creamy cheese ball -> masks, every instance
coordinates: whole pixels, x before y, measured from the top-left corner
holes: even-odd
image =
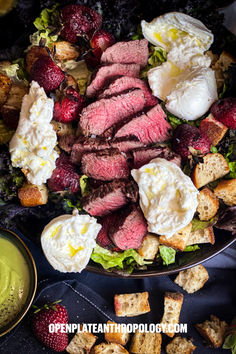
[[[43,251],[48,261],[53,267],[55,269],[61,272],[80,272],[85,268],[89,261],[92,251],[96,244],[95,240],[101,228],[101,226],[94,217],[90,217],[89,215],[80,215],[76,209],[72,215],[62,215],[52,220],[44,229],[41,236],[41,243]]]
[[[52,125],[51,122],[53,115],[53,108],[54,104],[53,100],[47,97],[43,88],[39,86],[37,82],[32,81],[29,93],[24,96],[18,126],[16,131],[10,142],[9,149],[11,156],[12,165],[15,167],[21,167],[28,181],[33,184],[40,185],[46,182],[50,178],[55,167],[55,162],[59,155],[54,149],[57,143],[57,137]]]
[[[197,194],[199,193],[189,177],[185,175],[177,165],[162,158],[157,158],[138,169],[133,169],[131,173],[139,188],[140,206],[148,223],[148,231],[165,236],[168,238],[174,235],[179,230],[188,225],[191,221],[197,208],[198,204]]]

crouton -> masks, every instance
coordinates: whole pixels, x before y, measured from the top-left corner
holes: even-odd
[[[236,178],[233,179],[220,181],[216,188],[214,190],[215,195],[219,198],[223,200],[224,203],[230,206],[236,205]]]
[[[159,240],[160,244],[164,244],[166,246],[174,248],[182,251],[184,250],[186,246],[191,232],[192,226],[192,225],[190,222],[187,226],[178,231],[172,236],[168,238],[167,238],[164,236],[160,236]]]
[[[3,120],[0,119],[0,145],[2,145],[8,143],[11,139],[15,132],[7,127],[3,121]]]
[[[190,233],[190,237],[189,238],[186,246],[191,245],[198,244],[209,243],[214,244],[215,242],[214,232],[212,227],[208,227],[204,229],[199,229],[195,231]]]
[[[169,354],[192,354],[193,352],[196,348],[195,344],[194,346],[191,339],[188,339],[183,337],[177,336],[166,346],[166,353]]]
[[[44,55],[49,56],[49,49],[45,48],[47,47],[39,46],[32,46],[29,50],[26,55],[25,62],[26,63],[25,67],[27,72],[30,73],[31,71],[31,69],[34,63],[38,60],[40,56]]]
[[[55,58],[61,60],[73,60],[77,59],[80,53],[79,52],[78,47],[77,47],[69,42],[65,41],[60,41],[53,43],[53,45],[51,51],[54,55]]]
[[[27,183],[25,183],[18,191],[18,197],[20,200],[22,206],[31,207],[46,204],[48,200],[48,192],[47,188],[45,184],[40,185],[40,186]]]
[[[226,133],[228,129],[224,124],[214,118],[212,114],[208,114],[210,115],[200,122],[200,130],[205,133],[208,137],[212,145],[215,146],[220,142]]]
[[[182,307],[183,299],[184,298],[183,294],[179,293],[166,292],[164,298],[164,313],[162,318],[161,325],[165,325],[163,326],[163,330],[164,332],[164,326],[171,325],[175,325],[179,323],[179,319],[180,313]],[[166,332],[164,333],[170,337],[172,337],[176,334],[173,332]]]
[[[95,354],[129,354],[129,352],[122,346],[118,344],[114,343],[108,343],[110,344],[105,343],[101,343],[93,348],[92,353]]]
[[[141,332],[137,331],[136,331],[132,339],[131,345],[130,348],[130,353],[137,354],[148,354],[146,353],[155,354],[160,354],[161,352],[161,348],[162,338],[160,333]]]
[[[0,72],[0,107],[5,103],[8,97],[12,84],[12,80],[6,75]]]
[[[51,123],[55,132],[56,132],[57,136],[61,136],[59,137],[66,135],[73,135],[74,133],[74,128],[73,128],[71,123],[64,123],[53,120],[52,119]]]
[[[158,237],[151,234],[147,234],[143,240],[143,241],[140,248],[138,249],[138,253],[143,257],[146,259],[150,260],[154,260],[155,257],[157,253],[159,246],[159,242]]]
[[[224,82],[224,71],[226,71],[229,67],[231,64],[236,63],[236,59],[234,58],[228,53],[224,51],[223,51],[220,56],[218,60],[212,66],[213,70],[215,71],[215,75],[216,79],[217,87],[219,89],[223,86]]]
[[[199,163],[195,166],[192,177],[194,185],[198,188],[200,188],[211,182],[223,177],[224,176],[228,173],[230,172],[230,170],[227,162],[223,156],[221,154],[217,153],[209,153],[203,157],[203,163]]]
[[[219,206],[219,200],[211,190],[206,187],[202,189],[198,195],[198,204],[197,211],[199,214],[199,219],[205,221],[207,221],[213,218],[216,214],[218,210]]]
[[[200,324],[196,324],[195,327],[200,334],[205,340],[207,344],[214,347],[214,348],[218,348],[222,346],[224,338],[225,333],[228,326],[228,324],[224,321],[220,321],[216,316],[212,315],[210,315],[210,321],[208,320]]]
[[[145,313],[150,312],[150,308],[148,298],[149,295],[148,292],[141,292],[143,293],[139,293],[123,294],[115,295],[114,300],[114,304],[116,316],[121,317],[131,317],[140,315]]]
[[[126,345],[129,339],[129,333],[125,331],[123,331],[123,328],[120,328],[120,331],[115,331],[115,327],[113,326],[117,323],[109,321],[108,320],[107,325],[109,325],[109,330],[105,332],[105,339],[107,342],[116,343],[122,345]]]
[[[95,343],[97,339],[98,338],[91,333],[89,332],[77,332],[73,338],[70,342],[66,349],[67,352],[71,354],[85,354],[90,353],[91,349]]]
[[[202,288],[209,278],[208,272],[204,266],[200,264],[192,268],[187,269],[183,271],[179,272],[178,276],[176,277],[174,282],[181,287],[187,292],[189,293],[193,293],[197,291],[201,288]]]

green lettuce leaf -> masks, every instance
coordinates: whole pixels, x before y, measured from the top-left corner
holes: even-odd
[[[225,83],[224,84],[222,90],[219,94],[218,97],[219,95],[219,99],[223,98],[225,93],[226,93],[227,89],[227,87]]]
[[[236,144],[234,143],[232,144],[231,144],[227,152],[227,153],[224,154],[224,156],[228,164],[230,169],[230,173],[226,175],[225,179],[226,178],[229,179],[236,178]]]
[[[89,176],[83,175],[80,178],[80,183],[81,195],[84,196],[88,194],[90,190],[89,188],[88,177]]]
[[[202,221],[196,218],[193,218],[192,222],[191,220],[192,226],[192,230],[191,230],[192,232],[196,231],[200,229],[204,229],[210,226],[213,226],[216,221],[216,218],[215,217],[213,218],[208,221]]]
[[[144,79],[147,77],[147,73],[150,69],[160,65],[164,62],[165,62],[167,58],[167,54],[165,50],[163,49],[164,48],[151,46],[149,53],[148,63],[145,68],[141,71],[140,76],[140,77]]]
[[[218,150],[215,146],[211,145],[210,151],[213,153],[217,153],[218,151]]]
[[[77,82],[79,87],[80,94],[84,95],[86,91],[87,86],[90,82],[92,72],[88,70],[87,66],[84,60],[78,61],[78,62],[74,60],[69,60],[64,63],[68,74],[73,76]]]
[[[195,251],[201,248],[197,245],[190,245],[185,247],[184,252],[190,252]]]
[[[163,245],[162,244],[159,248],[160,255],[163,261],[163,264],[167,266],[170,264],[175,263],[175,258],[176,252],[173,248],[167,247]]]
[[[91,255],[91,258],[93,261],[102,265],[104,269],[116,268],[117,269],[125,269],[128,265],[131,272],[134,268],[134,265],[137,264],[141,266],[152,263],[149,261],[145,261],[143,257],[140,256],[136,250],[132,249],[126,250],[122,252],[113,252],[103,248],[98,245],[96,245]]]
[[[226,332],[225,339],[224,343],[222,347],[224,349],[231,349],[232,351],[232,353],[236,353],[236,317],[234,317],[231,323],[231,324],[228,328]]]
[[[15,60],[10,64],[4,63],[0,64],[0,71],[4,73],[16,83],[21,82],[23,81],[26,85],[28,84],[28,80],[29,78],[27,73],[24,67],[24,58],[19,58]]]

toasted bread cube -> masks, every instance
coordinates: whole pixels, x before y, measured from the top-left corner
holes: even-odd
[[[222,199],[224,203],[230,206],[236,205],[236,179],[232,179],[228,180],[224,180],[220,181],[216,188],[214,190],[215,195],[219,198]]]
[[[197,211],[199,214],[199,219],[205,221],[207,221],[213,218],[216,214],[218,210],[219,206],[219,200],[211,190],[206,187],[202,189],[198,195],[198,204]]]
[[[131,317],[140,315],[145,313],[150,312],[150,308],[148,298],[149,295],[148,292],[144,292],[140,293],[136,293],[126,294],[115,295],[114,300],[114,304],[116,316],[121,317]]]
[[[26,55],[25,61],[26,65],[26,70],[29,74],[31,71],[31,69],[34,63],[38,60],[40,56],[44,55],[49,56],[49,48],[47,51],[47,48],[42,46],[38,46],[34,45],[29,50]]]
[[[65,41],[59,41],[54,43],[51,50],[54,55],[56,59],[63,60],[73,60],[77,59],[80,53],[79,52],[78,47],[77,47],[69,42]]]
[[[220,56],[218,60],[212,66],[213,70],[215,71],[215,75],[216,79],[217,87],[219,89],[223,86],[224,82],[224,72],[228,69],[231,64],[236,63],[236,60],[228,53],[224,51],[223,51]]]
[[[193,345],[192,340],[188,339],[183,337],[177,336],[166,346],[166,353],[169,354],[192,354],[196,347],[197,346]]]
[[[166,292],[164,298],[164,313],[162,318],[161,325],[167,325],[172,324],[170,325],[175,325],[179,323],[179,318],[182,306],[184,296],[182,295],[184,294],[178,293]],[[170,337],[172,337],[176,334],[173,332],[166,332],[164,333]],[[163,326],[163,330],[164,332],[164,328]]]
[[[159,246],[159,242],[158,237],[151,234],[147,234],[144,238],[140,248],[138,249],[138,253],[143,257],[146,259],[150,260],[154,260],[155,257],[158,251]]]
[[[162,338],[160,333],[141,332],[137,331],[136,331],[132,339],[131,345],[130,348],[130,353],[137,354],[142,354],[146,353],[155,354],[160,354],[161,352],[161,348]]]
[[[208,227],[204,229],[199,229],[195,231],[190,233],[190,237],[189,238],[186,246],[191,245],[198,244],[209,243],[214,244],[215,242],[214,232],[212,227]]]
[[[53,120],[52,119],[51,123],[55,132],[56,132],[57,136],[62,137],[60,136],[68,135],[72,135],[74,134],[74,130],[71,123],[67,123],[67,124]]]
[[[129,339],[129,333],[126,331],[122,331],[123,328],[120,328],[120,331],[115,331],[115,327],[114,326],[116,323],[108,320],[107,325],[109,325],[109,331],[106,331],[105,334],[105,339],[107,342],[116,343],[122,345],[126,345]]]
[[[91,333],[89,332],[77,332],[73,338],[70,342],[66,349],[67,352],[71,354],[85,354],[90,353],[91,349],[95,343],[97,339],[98,338]]]
[[[203,163],[200,163],[195,166],[192,177],[194,185],[198,188],[200,188],[211,182],[223,177],[224,176],[228,173],[230,172],[230,170],[227,162],[223,156],[221,154],[217,153],[209,153],[203,157]]]
[[[160,236],[159,240],[160,244],[177,249],[182,251],[184,250],[186,246],[191,232],[192,226],[192,225],[190,222],[187,226],[178,231],[172,236],[168,238],[167,238],[164,236]]]
[[[185,291],[189,293],[193,293],[197,291],[201,288],[202,288],[209,278],[208,272],[204,266],[200,264],[192,268],[190,268],[180,272],[179,273],[174,282],[184,289]]]
[[[200,130],[207,135],[212,145],[215,146],[220,142],[226,133],[228,129],[224,124],[214,118],[212,114],[211,113],[208,117],[201,121],[200,126]]]
[[[200,324],[196,324],[195,327],[200,334],[204,338],[208,345],[215,347],[213,348],[218,348],[222,346],[224,338],[225,333],[228,326],[228,324],[224,321],[220,321],[216,316],[212,315],[210,315],[210,321],[208,320]]]
[[[12,84],[12,80],[6,75],[0,72],[0,107],[5,103],[8,97]]]
[[[41,205],[46,204],[48,200],[48,192],[47,188],[45,184],[40,185],[40,186],[27,183],[25,183],[18,191],[18,196],[23,207],[24,206],[29,207]]]
[[[110,344],[105,343],[101,343],[93,348],[93,354],[129,354],[129,352],[122,346],[118,344],[114,343],[108,343]]]

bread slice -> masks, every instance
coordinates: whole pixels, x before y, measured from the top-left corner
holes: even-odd
[[[203,157],[203,163],[200,163],[195,166],[192,177],[194,185],[199,189],[200,188],[211,182],[219,179],[226,175],[226,174],[230,172],[230,170],[227,162],[223,156],[221,154],[217,153],[209,153]]]
[[[126,294],[115,295],[114,300],[114,304],[116,315],[116,316],[121,317],[131,317],[140,315],[145,313],[150,312],[150,307],[148,299],[149,294],[147,293],[149,292],[144,292],[140,293],[136,293]]]
[[[110,344],[104,343],[102,343],[94,347],[91,353],[96,354],[129,354],[129,352],[122,346],[118,344],[114,343],[108,343]]]
[[[12,80],[6,75],[4,73],[0,72],[0,107],[5,103],[8,97],[9,93],[11,89],[12,84]]]
[[[198,195],[198,204],[197,211],[199,214],[199,219],[205,221],[207,221],[213,218],[216,214],[218,210],[219,206],[219,201],[215,194],[209,189],[206,187],[202,189]]]
[[[230,206],[236,205],[236,179],[232,179],[228,180],[224,180],[220,181],[216,188],[214,190],[215,195],[219,198],[222,199],[224,203]]]
[[[215,347],[213,348],[218,348],[222,346],[224,338],[225,333],[228,326],[228,324],[224,321],[220,321],[219,318],[213,315],[210,315],[210,321],[208,320],[200,324],[196,324],[195,327],[200,334],[204,338],[208,345]]]
[[[179,272],[178,276],[176,277],[174,282],[184,289],[185,291],[189,293],[193,293],[197,291],[201,288],[202,288],[209,278],[208,272],[204,266],[200,264],[192,268]]]
[[[90,353],[91,348],[92,348],[95,343],[97,339],[98,338],[91,333],[89,332],[79,332],[77,333],[76,333],[72,340],[70,342],[66,349],[67,352],[71,354],[81,354]]]
[[[51,52],[54,53],[54,57],[57,59],[62,60],[74,60],[78,58],[80,54],[78,48],[69,42],[65,41],[56,41],[58,42],[54,42],[52,47]]]
[[[155,354],[160,354],[161,352],[161,348],[162,338],[160,333],[141,332],[137,331],[136,331],[132,339],[131,345],[130,348],[130,353],[137,354],[142,354],[146,353]]]
[[[31,207],[46,204],[48,200],[48,192],[47,188],[45,184],[40,185],[40,186],[27,183],[25,183],[18,191],[18,198],[19,198],[22,205],[22,206]]]
[[[217,88],[219,89],[223,86],[224,82],[224,71],[226,71],[229,67],[231,64],[236,63],[236,60],[230,54],[225,51],[223,51],[220,56],[218,60],[212,66],[213,70],[215,71],[215,75],[217,84]]]
[[[38,60],[40,56],[44,55],[49,56],[49,54],[46,47],[44,46],[37,46],[35,45],[30,48],[26,54],[25,60],[26,66],[25,64],[26,70],[29,74],[31,71],[31,69],[34,63]]]
[[[166,246],[170,247],[183,251],[185,248],[188,242],[188,238],[189,239],[192,227],[192,225],[190,222],[187,226],[182,229],[178,231],[172,236],[168,238],[165,237],[167,236],[160,236],[159,240],[160,244],[166,245]]]
[[[166,353],[169,354],[192,354],[193,352],[196,348],[195,344],[194,346],[191,339],[188,339],[183,337],[177,336],[166,346]]]
[[[129,333],[125,331],[122,331],[123,328],[120,329],[120,331],[115,331],[115,327],[110,325],[115,325],[116,323],[108,320],[107,325],[109,325],[109,331],[106,331],[105,334],[105,339],[107,342],[116,343],[122,345],[126,345],[129,339]]]
[[[159,245],[159,241],[158,237],[151,234],[147,234],[143,240],[143,241],[140,248],[138,249],[138,253],[143,257],[146,259],[150,260],[154,260],[155,257],[158,251]]]
[[[208,114],[210,115],[200,122],[200,130],[207,135],[212,145],[215,146],[220,142],[226,133],[228,129],[224,124],[214,118],[212,114]]]
[[[184,294],[178,293],[166,292],[164,298],[164,313],[162,318],[161,325],[166,325],[164,326],[171,324],[171,325],[175,325],[179,323],[179,318],[182,306],[184,296],[182,295]],[[176,334],[173,332],[166,332],[164,333],[170,337],[172,337]],[[163,326],[163,330],[164,332],[164,328]]]
[[[56,132],[57,136],[72,135],[75,133],[74,128],[73,128],[71,123],[64,123],[53,120],[52,119],[51,123],[55,132]]]
[[[213,244],[215,243],[215,239],[214,232],[212,227],[208,227],[204,229],[199,229],[195,231],[190,233],[190,237],[189,238],[186,246],[191,245],[198,244],[209,243]]]

